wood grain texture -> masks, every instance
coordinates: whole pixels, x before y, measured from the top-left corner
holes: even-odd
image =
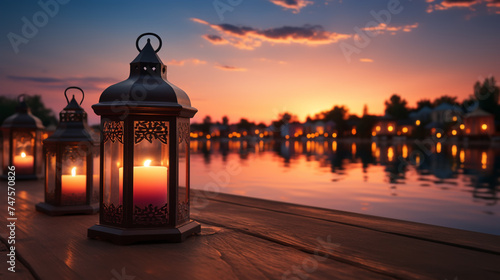
[[[188,238],[184,243],[164,244],[147,244],[120,246],[101,241],[86,239],[87,229],[98,221],[98,215],[90,215],[51,217],[35,211],[35,204],[43,200],[43,181],[30,182],[18,182],[16,205],[18,221],[17,234],[17,251],[42,279],[117,279],[124,275],[135,276],[135,279],[456,279],[498,279],[500,275],[500,236],[490,235],[337,211],[221,194],[211,194],[209,199],[205,199],[206,193],[195,191],[191,216],[202,223],[202,234]],[[6,201],[6,192],[1,192],[0,201]],[[6,211],[0,211],[1,218],[6,221]],[[4,227],[0,233],[5,236]]]

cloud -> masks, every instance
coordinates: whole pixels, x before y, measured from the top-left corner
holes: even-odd
[[[262,62],[267,62],[280,64],[283,65],[288,63],[285,61],[280,60],[276,60],[265,58],[264,57],[262,58],[257,59]]]
[[[370,32],[374,34],[383,34],[387,32],[393,35],[400,31],[406,32],[410,32],[418,27],[418,23],[415,23],[411,25],[395,26],[388,26],[388,25],[384,23],[380,23],[376,26],[373,26],[362,28],[362,30]]]
[[[465,8],[471,11],[475,11],[477,6],[480,5],[486,6],[490,12],[498,13],[499,11],[496,9],[500,9],[500,0],[443,0],[439,1],[433,0],[425,0],[429,4],[427,8],[427,13],[431,13],[435,11],[441,11],[450,9],[455,8]]]
[[[374,60],[369,58],[360,58],[359,61],[361,62],[370,63],[374,62]]]
[[[195,65],[204,64],[206,64],[206,61],[201,60],[194,58],[190,58],[192,59],[176,60],[174,59],[168,62],[167,65],[173,65],[182,66],[186,64],[187,63],[191,63]]]
[[[114,78],[108,77],[72,77],[60,78],[48,77],[26,76],[13,76],[11,75],[6,77],[14,81],[32,83],[41,86],[49,88],[65,88],[69,86],[80,86],[84,91],[91,90],[103,90],[109,86],[120,81]]]
[[[282,7],[286,10],[294,10],[291,12],[295,13],[299,13],[301,9],[309,5],[314,4],[314,2],[306,0],[269,0],[270,2],[274,4]]]
[[[228,71],[247,71],[247,69],[246,68],[242,68],[233,66],[223,65],[215,65],[214,67],[221,70]]]
[[[252,50],[261,46],[263,42],[275,44],[289,44],[318,45],[323,45],[335,43],[352,37],[352,34],[342,34],[333,32],[325,31],[321,25],[311,25],[307,24],[302,26],[285,26],[276,28],[260,29],[244,26],[240,26],[229,24],[211,24],[201,19],[191,18],[192,21],[202,24],[207,25],[221,35],[203,35],[202,37],[214,45],[219,45],[228,44],[240,49]]]

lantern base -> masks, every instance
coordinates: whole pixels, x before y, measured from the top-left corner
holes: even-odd
[[[94,214],[98,213],[99,209],[99,204],[84,205],[66,206],[55,206],[50,204],[44,203],[38,203],[36,206],[36,210],[43,213],[47,214],[51,216],[69,215],[80,214]]]
[[[179,227],[175,228],[120,228],[103,225],[95,225],[88,229],[88,237],[94,239],[99,239],[109,241],[116,244],[125,245],[136,243],[159,242],[181,242],[190,236],[201,232],[201,226],[197,221],[191,221]]]

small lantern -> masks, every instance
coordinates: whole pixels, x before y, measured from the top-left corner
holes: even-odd
[[[96,214],[99,208],[98,199],[99,149],[98,142],[94,140],[87,123],[87,114],[81,106],[84,98],[84,91],[77,87],[68,87],[64,93],[68,104],[60,113],[60,122],[55,132],[49,137],[43,141],[46,164],[45,189],[45,202],[36,205],[36,210],[52,215],[79,214]],[[69,100],[66,93],[71,89],[81,90],[82,96],[80,103],[76,101],[74,96]]]
[[[42,160],[42,132],[44,128],[40,119],[32,115],[30,110],[25,101],[26,95],[22,94],[18,98],[19,103],[16,109],[16,113],[5,120],[2,125],[3,137],[3,161],[2,171],[3,169],[2,179],[7,179],[8,171],[8,166],[15,166],[15,176],[16,180],[31,180],[43,177]]]
[[[101,116],[102,135],[101,140],[101,171],[100,189],[101,193],[99,223],[88,230],[88,237],[103,239],[120,244],[154,241],[173,242],[181,242],[187,237],[202,230],[200,224],[190,219],[189,144],[190,119],[197,112],[184,91],[166,80],[166,67],[157,55],[162,43],[158,35],[151,33],[144,33],[137,39],[136,44],[139,54],[130,64],[130,75],[128,79],[107,88],[102,94],[98,103],[92,106],[96,114]],[[145,35],[154,35],[159,41],[159,47],[154,51],[149,39],[141,51],[138,40]]]

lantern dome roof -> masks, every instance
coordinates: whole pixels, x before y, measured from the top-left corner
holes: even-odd
[[[92,106],[96,114],[101,115],[121,115],[124,111],[119,107],[126,107],[127,112],[131,114],[146,114],[179,115],[187,117],[192,117],[198,110],[192,107],[189,98],[185,92],[167,80],[166,74],[167,66],[163,64],[157,53],[161,47],[161,40],[156,34],[148,33],[140,35],[136,42],[136,46],[139,51],[138,55],[130,64],[130,75],[128,79],[110,86],[104,90],[99,99],[99,103]],[[138,43],[140,38],[145,35],[155,35],[159,40],[160,46],[154,51],[149,38],[143,48],[139,50]]]
[[[31,111],[27,104],[25,100],[25,95],[23,94],[18,97],[19,102],[16,108],[16,113],[5,119],[2,125],[2,128],[24,128],[41,129],[45,129],[40,119],[35,116],[31,114]]]
[[[87,114],[84,109],[80,106],[84,98],[84,93],[82,89],[77,87],[69,87],[64,91],[68,105],[60,112],[60,121],[54,133],[44,141],[44,143],[55,142],[83,142],[81,141],[90,142],[96,142],[88,126],[87,119]],[[82,93],[82,99],[80,105],[76,100],[74,94],[70,102],[66,94],[69,89],[79,89]]]

